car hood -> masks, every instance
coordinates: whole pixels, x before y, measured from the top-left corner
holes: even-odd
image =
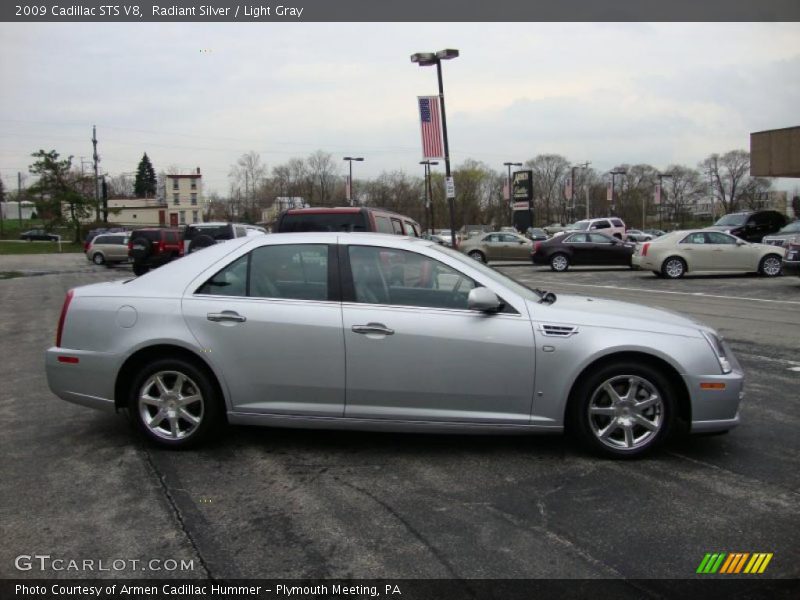
[[[653,308],[633,303],[579,295],[559,294],[555,303],[548,305],[529,300],[529,309],[533,321],[545,323],[577,325],[624,330],[631,330],[694,337],[700,337],[699,330],[714,331],[711,328],[685,315],[662,308]]]

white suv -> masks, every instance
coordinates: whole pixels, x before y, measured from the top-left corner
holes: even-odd
[[[609,217],[607,218],[599,218],[582,220],[570,225],[566,227],[564,231],[555,233],[554,237],[568,232],[577,231],[597,231],[603,233],[621,240],[625,239],[626,233],[626,227],[624,222],[620,219],[616,217]]]

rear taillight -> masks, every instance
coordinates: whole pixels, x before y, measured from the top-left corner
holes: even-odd
[[[647,256],[648,249],[650,244],[648,243],[644,243],[642,247],[641,254],[641,256]]]
[[[73,290],[69,290],[66,295],[62,308],[58,324],[56,340],[56,346],[61,348],[62,335],[66,317],[71,300],[72,300],[74,291]]]
[[[534,254],[538,252],[541,246],[541,242],[537,241],[536,243],[535,241],[533,252]]]

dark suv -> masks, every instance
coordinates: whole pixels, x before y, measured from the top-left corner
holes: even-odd
[[[182,256],[184,252],[180,230],[171,228],[147,228],[131,231],[128,247],[128,253],[133,262],[133,271],[137,276],[147,273],[151,268],[155,268]]]
[[[377,208],[359,207],[331,207],[329,208],[306,208],[290,209],[284,212],[279,216],[275,229],[276,233],[317,231],[366,232],[375,232],[419,237],[421,229],[418,223],[408,217],[392,212]]]
[[[732,213],[722,216],[713,226],[707,228],[726,232],[749,242],[760,243],[765,236],[777,232],[787,224],[788,218],[783,214],[774,210],[761,210],[757,211]]]
[[[266,228],[248,224],[221,222],[210,222],[187,225],[184,230],[183,237],[184,254],[188,254],[223,241],[254,235],[262,235],[267,233]]]

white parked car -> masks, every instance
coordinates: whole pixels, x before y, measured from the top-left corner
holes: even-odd
[[[656,275],[674,279],[682,277],[686,272],[718,272],[733,271],[756,272],[764,276],[775,276],[781,274],[782,249],[763,244],[752,244],[724,232],[705,230],[688,230],[672,232],[638,246],[633,256],[632,262],[634,267],[651,270]]]
[[[556,232],[553,236],[562,235],[567,232],[580,231],[597,231],[624,241],[626,234],[626,225],[622,220],[616,217],[605,218],[585,219],[569,225],[561,232]]]

